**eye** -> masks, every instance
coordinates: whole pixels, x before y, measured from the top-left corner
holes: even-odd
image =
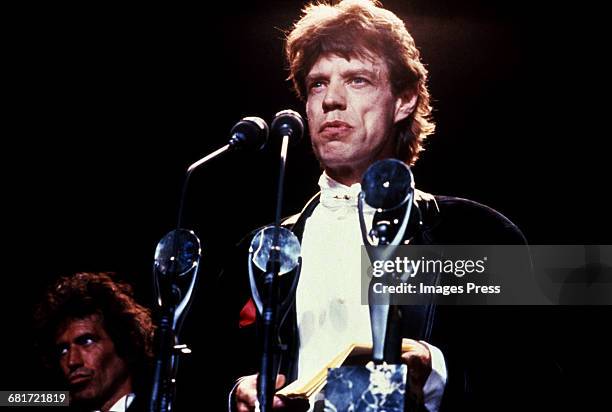
[[[76,341],[77,344],[83,346],[88,346],[96,342],[97,339],[94,336],[90,335],[84,335],[77,338]]]
[[[351,79],[351,84],[355,86],[364,86],[370,84],[370,82],[367,78],[358,76]]]
[[[325,82],[321,80],[313,80],[315,81],[311,81],[308,85],[308,89],[309,91],[313,91],[315,92],[322,89],[325,86]]]
[[[68,352],[68,346],[66,345],[64,345],[57,348],[57,352],[60,357],[66,355]]]

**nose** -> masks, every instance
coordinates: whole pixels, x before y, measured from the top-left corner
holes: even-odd
[[[344,88],[341,83],[334,82],[330,82],[326,90],[322,105],[323,105],[323,111],[326,113],[335,110],[346,110],[346,97]]]
[[[67,355],[67,363],[68,369],[72,371],[73,370],[83,366],[83,357],[80,348],[74,346],[69,349],[69,351]]]

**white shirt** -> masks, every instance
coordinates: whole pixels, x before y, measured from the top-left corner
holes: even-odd
[[[298,367],[298,378],[313,375],[327,361],[331,359],[352,342],[371,342],[369,307],[361,303],[361,251],[362,241],[357,204],[357,197],[361,189],[359,182],[348,187],[323,174],[318,182],[322,193],[320,202],[306,222],[301,245],[303,264],[296,296],[297,321],[300,338],[300,347]],[[429,411],[436,412],[439,408],[447,377],[444,356],[438,348],[428,344],[432,359],[432,371],[424,386],[425,405]],[[371,228],[374,210],[366,205],[364,211],[367,230]]]
[[[113,404],[109,410],[109,412],[126,412],[127,408],[129,408],[135,397],[135,393],[131,393],[125,395],[118,400],[115,404]],[[98,410],[94,410],[96,411],[91,411],[94,412],[101,412]]]

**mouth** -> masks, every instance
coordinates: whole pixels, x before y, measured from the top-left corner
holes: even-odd
[[[93,375],[88,373],[75,373],[69,377],[69,384],[72,386],[78,386],[82,385],[87,382],[88,382],[92,379]]]
[[[349,131],[353,127],[345,122],[338,120],[334,120],[332,121],[327,121],[322,124],[319,130],[320,133],[331,134],[341,133]]]

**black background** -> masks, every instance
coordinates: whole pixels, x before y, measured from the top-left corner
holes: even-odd
[[[31,6],[6,11],[3,56],[4,144],[2,167],[4,227],[2,301],[2,389],[52,388],[52,376],[43,370],[33,351],[30,326],[31,310],[47,284],[58,276],[79,271],[114,271],[135,284],[140,301],[151,302],[150,270],[155,243],[174,226],[183,171],[193,161],[224,144],[234,123],[246,115],[258,115],[270,122],[276,111],[290,107],[303,113],[303,106],[290,91],[282,53],[283,31],[298,17],[302,2],[258,1],[243,4],[225,3],[210,9],[175,6]],[[610,173],[605,150],[607,85],[602,13],[587,2],[565,6],[556,3],[471,1],[387,1],[383,3],[407,22],[429,71],[437,131],[414,170],[417,186],[426,191],[469,198],[498,209],[521,227],[531,244],[610,244],[610,223],[606,197]],[[215,339],[216,331],[206,327],[224,300],[210,288],[225,251],[246,232],[273,219],[278,141],[259,154],[232,154],[194,173],[187,205],[187,226],[195,229],[203,242],[205,267],[196,302],[185,330],[185,342],[194,344],[192,360],[183,364],[178,399],[184,405],[202,395],[203,377],[219,366],[219,353],[209,353],[205,341]],[[604,329],[609,322],[609,308],[531,308],[549,335],[546,349],[554,353],[572,391],[559,393],[580,404],[598,399],[605,382],[596,374],[610,365]],[[317,189],[318,169],[306,138],[289,152],[284,215],[296,212]],[[528,353],[530,338],[517,328],[516,343]],[[218,397],[221,390],[212,386],[210,396]],[[239,355],[223,354],[228,362]]]

